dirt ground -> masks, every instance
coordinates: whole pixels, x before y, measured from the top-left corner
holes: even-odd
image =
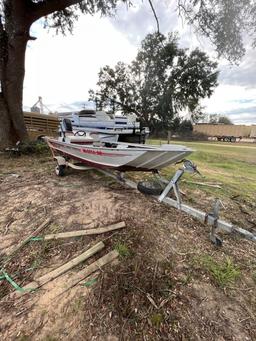
[[[100,235],[49,241],[30,241],[5,265],[5,271],[21,286],[63,264],[99,241],[104,240],[106,248],[88,260],[32,293],[28,293],[18,298],[12,298],[13,286],[4,279],[0,280],[0,340],[7,340],[171,340],[256,340],[256,302],[255,291],[256,277],[255,244],[233,235],[223,235],[224,247],[218,248],[209,242],[209,228],[176,210],[158,203],[152,198],[118,184],[112,180],[94,171],[83,172],[71,171],[63,179],[54,175],[54,164],[49,156],[9,158],[0,154],[0,259],[2,263],[10,250],[33,231],[47,218],[51,219],[50,225],[43,230],[42,235],[52,233],[100,227],[124,220],[127,227],[121,230]],[[117,249],[120,255],[118,264],[108,266],[61,295],[57,296],[58,288],[78,271],[113,249]],[[240,222],[248,221],[248,214],[244,212],[244,220],[234,203],[225,214]],[[209,197],[203,204],[201,193],[197,192],[198,206],[208,206]],[[256,218],[250,216],[251,221]]]

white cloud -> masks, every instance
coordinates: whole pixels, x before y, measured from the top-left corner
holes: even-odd
[[[219,85],[210,99],[206,99],[203,104],[207,106],[209,112],[220,113],[231,111],[239,108],[249,109],[252,105],[256,105],[256,89],[247,89],[240,86],[232,85]]]
[[[206,112],[209,114],[219,114],[227,116],[236,124],[249,123],[256,124],[256,89],[249,89],[241,86],[233,85],[221,85],[215,89],[215,91],[211,98],[203,101],[203,103],[206,107]]]

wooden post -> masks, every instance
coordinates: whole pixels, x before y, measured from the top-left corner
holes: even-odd
[[[171,135],[171,131],[169,129],[168,131],[168,144],[170,144]]]

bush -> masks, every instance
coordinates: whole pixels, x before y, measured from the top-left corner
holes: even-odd
[[[49,148],[47,144],[43,141],[31,141],[27,142],[24,142],[19,144],[18,147],[18,151],[20,154],[27,155],[34,154],[39,155],[46,154],[49,152]]]

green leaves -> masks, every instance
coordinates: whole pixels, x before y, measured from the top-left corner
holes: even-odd
[[[47,13],[47,7],[49,8],[49,12],[45,20],[44,26],[56,29],[56,33],[60,33],[65,34],[67,31],[71,33],[73,29],[75,21],[79,18],[80,13],[84,14],[88,14],[95,15],[97,12],[103,16],[109,16],[114,15],[117,4],[122,2],[127,4],[129,7],[130,2],[126,0],[88,0],[74,1],[75,4],[73,5],[69,3],[66,6],[64,3],[62,7],[60,4],[60,8],[52,13],[52,6],[50,2],[46,0],[38,1],[39,0],[34,0],[33,3],[38,3],[45,6]]]

